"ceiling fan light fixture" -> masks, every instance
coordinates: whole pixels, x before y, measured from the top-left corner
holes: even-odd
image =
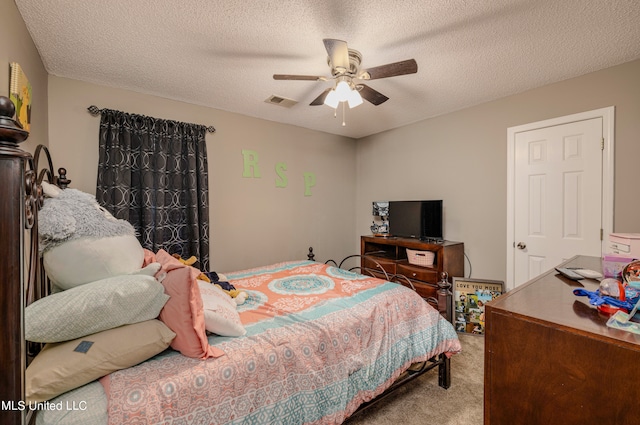
[[[359,92],[355,89],[354,89],[350,91],[349,96],[347,100],[350,108],[354,108],[362,104],[363,100]]]
[[[350,86],[348,82],[347,82],[343,80],[339,82],[338,81],[337,87],[336,85],[335,91],[338,97],[339,101],[343,102],[348,100],[351,92],[352,91]]]
[[[332,89],[327,95],[324,100],[324,104],[334,109],[336,109],[337,108],[340,101],[338,94],[337,95],[336,90]]]
[[[361,53],[348,47],[346,41],[335,39],[322,39],[328,55],[327,63],[331,69],[331,77],[327,77],[308,75],[278,74],[272,76],[276,80],[327,81],[331,79],[337,81],[334,88],[326,88],[308,105],[313,106],[325,104],[334,109],[338,108],[341,102],[346,109],[345,101],[352,108],[357,107],[365,100],[377,107],[390,99],[387,96],[360,82],[417,73],[418,65],[414,58],[361,70],[362,57]]]

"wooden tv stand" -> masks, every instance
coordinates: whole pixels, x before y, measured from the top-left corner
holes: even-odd
[[[486,304],[484,408],[484,425],[611,424],[625,424],[638,423],[639,418],[637,406],[640,394],[636,373],[640,356],[640,335],[606,327],[607,317],[598,313],[585,297],[573,295],[573,289],[580,288],[595,292],[600,282],[590,279],[574,281],[565,278],[553,269]],[[567,261],[560,267],[575,267],[601,271],[601,260],[597,257],[578,256]]]
[[[361,267],[371,270],[376,270],[382,268],[389,275],[402,275],[411,280],[417,292],[424,298],[437,297],[436,292],[438,288],[437,283],[440,279],[441,273],[446,272],[451,283],[451,277],[464,277],[464,244],[460,242],[445,241],[437,242],[428,242],[410,238],[367,236],[361,236]],[[410,264],[407,259],[406,248],[413,250],[436,252],[433,267],[426,267]],[[375,276],[386,278],[382,270]]]

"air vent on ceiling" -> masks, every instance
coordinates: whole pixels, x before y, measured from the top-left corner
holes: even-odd
[[[288,108],[292,107],[293,106],[298,103],[297,101],[279,96],[273,95],[264,101],[268,103],[281,106]]]

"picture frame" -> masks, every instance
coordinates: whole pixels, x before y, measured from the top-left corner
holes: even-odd
[[[31,113],[32,99],[33,97],[31,84],[21,66],[15,62],[10,62],[10,77],[9,98],[14,104],[16,109],[15,114],[16,120],[25,131],[29,132],[31,124]]]
[[[484,335],[484,305],[488,302],[498,297],[504,293],[504,281],[471,278],[453,277],[452,288],[453,295],[452,299],[453,323],[454,327],[458,333],[466,333],[478,335]]]

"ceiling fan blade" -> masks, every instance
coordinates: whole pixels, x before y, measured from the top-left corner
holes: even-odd
[[[345,41],[333,39],[323,39],[324,44],[329,56],[331,64],[333,68],[340,68],[346,71],[350,70],[349,53],[347,45]]]
[[[388,100],[389,98],[377,91],[364,84],[358,84],[358,89],[361,97],[376,106],[381,104]]]
[[[326,77],[319,76],[297,75],[278,74],[274,74],[273,77],[276,80],[296,80],[319,81],[326,81]]]
[[[364,70],[359,78],[369,80],[384,78],[415,73],[417,73],[418,68],[415,60],[413,59],[407,60],[375,67]]]
[[[310,103],[310,106],[316,106],[324,104],[324,101],[329,92],[333,89],[331,88],[327,88],[326,90],[322,92],[319,96]]]

